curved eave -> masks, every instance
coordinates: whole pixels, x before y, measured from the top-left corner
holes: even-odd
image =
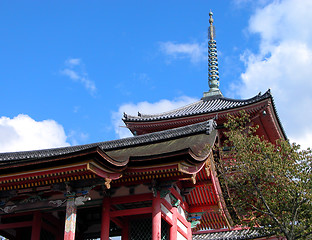
[[[262,95],[257,95],[249,99],[241,100],[226,98],[224,97],[203,99],[199,101],[177,109],[167,112],[159,114],[152,115],[148,115],[140,114],[140,116],[133,116],[125,114],[123,120],[127,126],[127,123],[144,122],[154,122],[166,120],[170,119],[174,119],[207,114],[225,111],[250,105],[271,97],[270,89]],[[208,108],[213,108],[210,110],[205,109],[204,110],[205,106],[198,106],[206,104]],[[218,103],[215,101],[222,101],[225,103]],[[213,106],[218,104],[222,106]],[[175,114],[180,111],[182,113]],[[211,102],[211,106],[209,102]]]
[[[176,138],[171,139],[166,141],[143,145],[132,147],[134,148],[120,149],[105,152],[110,156],[115,159],[119,159],[128,158],[129,162],[127,165],[128,168],[137,168],[154,167],[159,165],[163,165],[175,163],[181,163],[183,162],[191,166],[195,166],[205,161],[210,153],[211,147],[214,143],[216,138],[217,131],[215,129],[209,132],[203,132],[182,137]]]
[[[28,158],[21,160],[19,159],[7,161],[0,162],[0,173],[5,171],[6,172],[19,171],[19,169],[25,170],[26,169],[39,169],[43,167],[60,165],[73,164],[76,162],[79,162],[89,160],[93,160],[98,162],[106,168],[112,171],[120,172],[124,169],[128,162],[126,161],[121,162],[114,159],[110,157],[98,147],[95,147],[87,149],[70,153],[57,155],[58,156],[49,156],[38,159],[34,159]]]
[[[122,174],[119,172],[108,169],[104,166],[95,161],[91,160],[87,160],[83,162],[78,162],[65,165],[50,166],[33,169],[21,168],[13,168],[14,172],[0,172],[0,190],[5,190],[20,189],[34,187],[39,187],[53,184],[54,183],[58,183],[83,180],[84,181],[90,179],[98,178],[114,180],[121,178]]]
[[[284,138],[284,139],[288,139],[285,131],[282,124],[280,119],[276,108],[275,103],[273,96],[271,96],[272,106],[274,112],[275,122],[277,122],[278,128],[279,126],[280,131],[282,134]]]

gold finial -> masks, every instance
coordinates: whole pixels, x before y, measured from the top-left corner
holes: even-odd
[[[211,26],[213,22],[213,17],[212,19],[213,14],[210,10],[209,15],[210,17],[209,22]]]
[[[210,26],[209,27],[209,39],[212,40],[214,39],[215,31],[213,24],[214,21],[212,17],[213,15],[212,11],[210,11],[209,14],[210,18],[209,19]]]

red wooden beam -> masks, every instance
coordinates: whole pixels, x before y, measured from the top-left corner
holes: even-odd
[[[35,212],[33,211],[29,212],[25,212],[13,213],[2,215],[1,218],[2,219],[14,217],[20,216],[31,215]]]
[[[19,228],[28,227],[32,226],[33,221],[23,221],[25,222],[10,223],[4,224],[0,224],[0,230],[10,229]]]
[[[206,187],[211,186],[213,186],[213,184],[211,180],[207,180],[206,181],[202,181],[196,182],[196,184],[191,183],[193,182],[183,182],[182,186],[187,188],[190,187],[201,187],[205,186],[203,187],[208,186]]]
[[[161,238],[161,203],[160,194],[157,190],[157,196],[153,198],[152,209],[152,240],[160,240]]]
[[[177,225],[177,229],[180,234],[186,239],[190,239],[188,237],[188,233],[186,233],[178,226]]]
[[[41,212],[35,212],[33,215],[33,222],[32,226],[31,239],[34,240],[40,240],[40,235],[42,223],[42,217]]]
[[[169,225],[170,226],[174,225],[173,224],[172,218],[171,220],[164,212],[161,212],[161,215],[162,219],[166,221]]]
[[[116,225],[122,229],[125,227],[125,223],[124,225],[123,221],[118,220],[120,219],[115,218],[111,218],[111,222],[112,220]]]
[[[120,210],[112,211],[110,214],[111,217],[129,216],[132,215],[139,215],[143,214],[152,213],[152,207],[143,207],[145,208],[128,209],[124,210]]]
[[[153,197],[152,193],[148,193],[146,194],[131,195],[129,196],[116,197],[112,198],[112,203],[113,205],[120,204],[136,202],[148,201],[153,199]]]
[[[102,209],[102,213],[101,230],[101,240],[109,240],[109,237],[110,221],[111,216],[110,211],[111,199],[108,197],[104,197],[103,200]]]
[[[192,213],[203,212],[207,212],[218,211],[219,210],[218,205],[199,205],[197,206],[191,206],[189,207],[189,211],[187,212]]]
[[[177,230],[178,232],[177,225],[177,209],[178,208],[174,207],[172,209],[173,214],[172,217],[173,218],[172,221],[172,226],[170,228],[170,239],[177,239]]]
[[[32,178],[34,181],[40,177],[39,180],[46,180],[46,178],[51,178],[51,177],[55,178],[54,174],[56,174],[62,172],[70,172],[76,170],[82,170],[87,168],[87,164],[85,163],[79,163],[72,166],[59,166],[61,167],[55,169],[51,168],[44,169],[38,170],[31,172],[31,171],[23,173],[12,173],[11,175],[3,177],[1,177],[1,181],[9,181],[15,179],[25,179],[24,182],[28,182],[29,179],[27,178]],[[48,176],[42,177],[44,175],[50,175]],[[14,183],[12,182],[11,182],[9,183]]]
[[[129,219],[125,219],[124,222],[124,227],[122,229],[122,240],[128,240],[129,238]]]
[[[161,199],[161,204],[162,204],[172,213],[173,213],[173,209],[172,211],[173,207],[164,199]]]

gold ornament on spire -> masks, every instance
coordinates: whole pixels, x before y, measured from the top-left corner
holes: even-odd
[[[215,33],[215,26],[214,28],[213,23],[214,21],[212,17],[213,15],[213,14],[210,10],[209,15],[210,16],[209,21],[210,25],[208,29],[209,39],[212,40],[214,39]]]

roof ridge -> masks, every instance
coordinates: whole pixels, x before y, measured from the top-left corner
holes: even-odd
[[[194,105],[197,103],[203,101],[201,100],[202,99],[198,100],[192,103],[190,103],[184,106],[179,107],[175,109],[169,110],[162,113],[154,114],[143,114],[139,112],[138,111],[138,116],[128,115],[129,114],[124,114],[124,118],[122,119],[127,119],[129,117],[133,118],[148,117],[160,115],[169,113],[180,110],[180,109],[184,109],[186,107]]]

